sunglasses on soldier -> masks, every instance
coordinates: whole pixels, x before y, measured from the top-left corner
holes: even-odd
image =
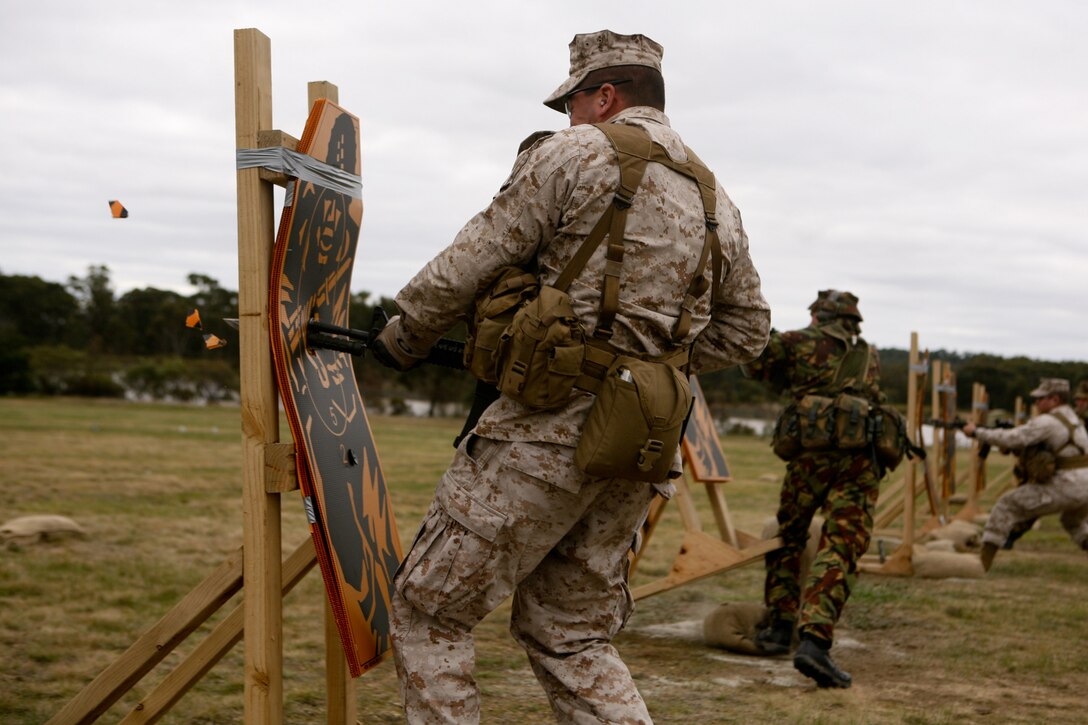
[[[563,105],[566,115],[571,116],[572,111],[571,104],[571,99],[576,95],[585,92],[595,91],[601,88],[605,85],[619,85],[624,83],[631,82],[631,79],[618,79],[606,81],[597,84],[577,89],[570,92],[563,97]]]

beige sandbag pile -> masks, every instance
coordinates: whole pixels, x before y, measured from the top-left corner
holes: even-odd
[[[927,543],[937,541],[951,541],[955,552],[977,552],[981,546],[981,528],[973,523],[960,520],[953,520],[947,524],[929,532],[921,539],[921,543]]]
[[[762,654],[755,642],[756,633],[768,624],[769,612],[761,602],[726,602],[714,609],[704,618],[703,627],[704,642],[708,645],[721,648],[741,654],[758,655]]]
[[[57,515],[30,515],[9,520],[0,526],[0,541],[9,546],[17,546],[28,545],[46,541],[54,541],[67,537],[81,537],[86,534],[85,530],[72,519]]]
[[[978,553],[964,553],[953,551],[945,551],[930,549],[923,545],[915,545],[912,552],[912,564],[915,576],[923,578],[982,578],[986,575]]]

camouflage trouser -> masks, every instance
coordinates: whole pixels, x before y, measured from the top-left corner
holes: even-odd
[[[1059,513],[1062,526],[1076,544],[1082,548],[1088,545],[1088,469],[1076,469],[1071,471],[1059,472],[1050,483],[1044,484],[1025,483],[1001,496],[989,514],[982,538],[983,542],[1002,546],[1010,533],[1019,523],[1035,519],[1044,515]]]
[[[469,435],[461,444],[450,467],[442,479],[418,535],[395,578],[392,617],[394,653],[407,718],[410,723],[478,723],[480,698],[474,677],[473,627],[513,593],[511,632],[523,647],[560,723],[651,723],[650,716],[629,672],[610,642],[626,621],[634,605],[627,583],[628,557],[653,495],[651,484],[585,478],[574,464],[572,448],[549,444],[498,442]]]
[[[774,620],[797,624],[800,631],[831,641],[833,629],[849,596],[855,578],[858,560],[868,547],[872,525],[872,514],[879,492],[879,480],[869,455],[833,451],[829,452],[804,452],[788,464],[777,515],[783,547],[766,555],[765,601]],[[821,510],[825,521],[818,550],[812,563],[803,591],[799,582],[800,560],[807,543],[809,526],[814,515]]]

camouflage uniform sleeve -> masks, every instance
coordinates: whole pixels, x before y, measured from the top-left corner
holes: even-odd
[[[719,185],[718,190],[718,217],[722,222],[719,228],[719,236],[723,251],[722,279],[718,281],[718,298],[709,323],[697,339],[693,353],[692,373],[708,372],[749,362],[756,358],[767,345],[770,326],[770,309],[762,294],[760,277],[750,257],[748,239],[743,228],[739,211]]]
[[[1046,415],[1040,415],[1033,418],[1023,425],[1012,429],[996,429],[978,428],[975,432],[975,438],[982,442],[997,446],[1003,449],[1019,450],[1031,445],[1042,442],[1054,434],[1054,426],[1061,426],[1061,423]]]
[[[510,176],[486,208],[469,220],[450,245],[424,266],[394,299],[401,312],[401,336],[414,353],[423,354],[472,307],[480,282],[506,265],[526,265],[535,257],[542,241],[552,237],[561,216],[564,199],[568,196],[576,173],[577,150],[568,145],[547,139],[520,155]]]
[[[776,331],[772,331],[767,345],[758,358],[744,365],[743,370],[745,375],[757,381],[769,384],[775,391],[780,393],[789,387],[790,349],[788,342],[788,333],[780,333]]]
[[[866,381],[869,388],[868,393],[870,400],[878,404],[886,403],[886,397],[881,388],[881,366],[879,352],[876,346],[870,345],[870,353],[869,367],[866,377]]]

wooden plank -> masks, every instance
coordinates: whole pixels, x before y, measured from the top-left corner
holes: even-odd
[[[173,670],[121,720],[121,725],[133,725],[157,722],[209,671],[242,639],[244,623],[244,606],[240,605],[232,610],[192,651],[177,667]],[[311,539],[307,538],[285,561],[282,568],[283,596],[287,595],[317,563]]]
[[[676,502],[685,530],[690,531],[701,531],[702,527],[690,490],[688,486],[686,476],[682,476],[674,481],[676,492],[673,498]]]
[[[91,723],[107,710],[137,682],[160,662],[182,641],[233,596],[242,586],[243,562],[243,549],[239,549],[198,585],[154,625],[136,640],[121,656],[105,669],[59,712],[49,721],[49,725],[68,725],[76,723]]]
[[[733,523],[725,497],[720,488],[720,484],[706,481],[705,485],[716,524],[722,540],[734,547],[739,547],[738,535]]]
[[[294,445],[290,443],[273,443],[265,446],[265,472],[266,492],[273,493],[273,492],[284,493],[298,490],[299,486],[297,474]]]
[[[240,353],[241,357],[241,402],[243,441],[243,534],[245,553],[245,722],[279,725],[282,721],[282,629],[281,514],[280,495],[266,491],[266,446],[279,441],[277,400],[269,339],[268,304],[269,274],[274,236],[273,187],[260,179],[259,169],[237,170]],[[234,31],[235,73],[236,148],[257,148],[259,131],[272,128],[271,50],[269,38],[254,28]]]
[[[782,546],[780,538],[762,540],[741,550],[702,532],[689,530],[685,536],[679,553],[674,561],[670,572],[666,577],[634,589],[632,593],[635,599],[645,598],[706,577],[756,561],[762,561],[766,553]]]

